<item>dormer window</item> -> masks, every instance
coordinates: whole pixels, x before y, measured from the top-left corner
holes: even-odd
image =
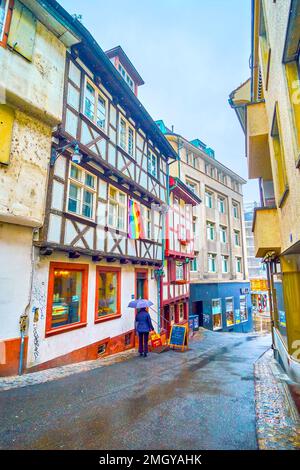
[[[118,66],[118,70],[120,73],[122,77],[126,82],[133,92],[134,90],[134,83],[133,81],[122,65],[119,62]]]

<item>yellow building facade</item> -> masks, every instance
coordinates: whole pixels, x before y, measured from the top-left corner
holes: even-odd
[[[271,1],[267,0],[252,0],[252,43],[251,78],[231,93],[229,102],[236,112],[245,134],[249,179],[259,179],[261,206],[256,209],[253,225],[257,258],[262,256],[267,264],[273,321],[273,340],[275,352],[290,375],[296,380],[300,381],[300,85],[300,66],[299,51],[300,29],[300,0]]]

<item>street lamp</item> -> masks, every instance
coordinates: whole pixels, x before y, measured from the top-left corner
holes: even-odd
[[[79,146],[77,141],[74,141],[62,147],[58,148],[56,148],[52,147],[51,152],[50,163],[50,167],[53,167],[56,161],[62,153],[66,150],[71,147],[74,147],[71,157],[72,162],[75,163],[80,164],[80,163],[82,159],[82,155],[80,151]]]

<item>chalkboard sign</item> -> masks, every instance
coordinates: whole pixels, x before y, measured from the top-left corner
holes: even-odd
[[[187,345],[187,326],[185,325],[173,325],[171,329],[170,337],[169,341],[169,345],[175,347],[179,347],[183,350]]]

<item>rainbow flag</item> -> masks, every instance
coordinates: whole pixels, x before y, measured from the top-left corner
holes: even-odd
[[[143,227],[141,213],[140,204],[135,201],[131,199],[129,199],[128,216],[128,228],[129,226],[128,234],[129,238],[134,239],[144,238],[143,237]]]

